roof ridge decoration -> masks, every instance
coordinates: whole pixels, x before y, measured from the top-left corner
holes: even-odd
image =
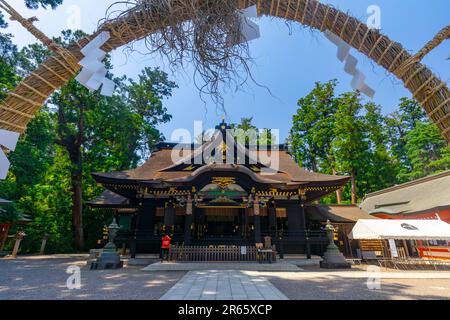
[[[246,167],[256,173],[268,174],[273,173],[287,173],[279,170],[279,168],[272,168],[267,164],[262,162],[260,158],[262,152],[270,153],[280,151],[279,145],[262,146],[258,143],[255,145],[243,145],[236,136],[229,132],[235,130],[223,120],[220,124],[215,127],[215,131],[210,140],[204,141],[201,145],[191,144],[180,144],[173,147],[172,152],[176,152],[172,156],[173,164],[161,170],[166,172],[175,171],[194,171],[206,165],[217,164],[241,165]],[[175,157],[188,150],[188,155],[174,160]],[[267,160],[274,160],[267,156]]]

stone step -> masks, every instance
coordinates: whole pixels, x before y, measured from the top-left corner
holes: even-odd
[[[282,262],[271,264],[247,263],[221,262],[217,263],[205,262],[186,263],[168,262],[161,263],[161,262],[151,264],[142,270],[151,272],[160,271],[187,271],[210,270],[229,270],[252,271],[288,272],[298,272],[303,270],[295,265],[290,263]]]

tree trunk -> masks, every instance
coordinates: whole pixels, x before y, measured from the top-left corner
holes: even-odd
[[[354,170],[352,170],[351,183],[351,200],[353,205],[356,205],[357,203],[357,195],[356,178],[356,174]]]
[[[338,189],[336,192],[337,200],[337,202],[339,205],[342,204],[342,189]],[[337,173],[335,169],[333,167],[333,175],[337,175]]]
[[[84,246],[84,240],[83,221],[82,212],[83,214],[82,201],[82,176],[80,170],[75,170],[72,174],[71,179],[72,177],[72,190],[73,194],[72,199],[73,197],[72,214],[72,223],[74,231],[74,242],[75,248],[79,250],[83,250]]]
[[[0,251],[3,251],[5,245],[7,240],[8,235],[10,228],[11,225],[10,224],[6,224],[4,227],[5,229],[4,233],[0,234]]]
[[[84,109],[82,105],[80,105],[78,122],[77,124],[78,130],[75,135],[70,132],[68,133],[66,129],[69,124],[66,120],[63,108],[59,108],[58,116],[59,126],[58,130],[61,138],[57,143],[63,146],[68,152],[72,167],[71,172],[72,209],[72,228],[74,235],[73,243],[75,248],[80,251],[84,249],[83,211],[83,193],[82,188],[83,178],[82,174],[83,170],[82,151],[82,146],[84,134]]]
[[[312,169],[313,172],[317,172],[319,171],[318,169],[316,157],[313,155],[311,159],[311,163]]]

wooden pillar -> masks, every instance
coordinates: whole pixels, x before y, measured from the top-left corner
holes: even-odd
[[[268,209],[269,227],[270,234],[273,238],[274,237],[276,236],[277,222],[276,210],[275,203],[274,201],[270,201],[271,204]]]
[[[300,214],[302,221],[302,225],[305,238],[305,252],[308,260],[312,259],[311,253],[311,249],[308,231],[306,220],[306,216],[305,205],[303,197],[300,197]]]
[[[190,246],[191,242],[191,228],[193,221],[194,208],[193,207],[193,201],[189,198],[186,203],[185,225],[184,230],[184,245],[186,246]]]
[[[139,222],[141,213],[140,211],[142,210],[138,210],[138,212],[133,216],[132,223],[132,227],[133,233],[132,238],[130,241],[130,255],[132,259],[135,259],[136,258],[137,248],[137,238],[139,230]]]
[[[260,243],[262,242],[261,233],[260,211],[260,206],[259,201],[257,198],[254,202],[254,207],[253,205],[254,213],[254,226],[255,228],[254,233],[255,239],[255,243]]]
[[[143,198],[139,204],[139,208],[136,214],[133,218],[132,223],[132,227],[134,231],[133,239],[131,239],[130,246],[130,254],[132,259],[136,259],[137,249],[137,243],[142,234],[153,234],[154,230],[154,224],[156,213],[156,204]]]
[[[248,239],[248,209],[241,209],[241,237],[244,239]]]
[[[172,199],[167,202],[165,206],[164,219],[164,224],[166,227],[166,233],[169,232],[171,232],[172,228],[175,224],[175,206],[173,201]]]
[[[403,240],[403,244],[405,249],[405,252],[408,258],[409,257],[411,256],[409,250],[408,245],[406,240]]]

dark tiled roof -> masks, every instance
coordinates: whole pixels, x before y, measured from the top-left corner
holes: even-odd
[[[333,223],[352,223],[356,222],[360,219],[378,219],[368,214],[366,211],[365,211],[356,206],[350,205],[316,205],[312,206],[306,206],[306,214],[309,219],[315,221],[325,222],[329,220]]]
[[[10,201],[0,198],[0,205],[4,205],[11,204],[11,201]]]
[[[105,206],[108,207],[121,206],[126,205],[129,201],[128,199],[111,191],[107,190],[106,189],[100,196],[95,199],[86,203],[92,207],[101,207]]]
[[[263,183],[304,184],[327,184],[334,185],[339,184],[344,184],[348,181],[349,177],[328,175],[310,172],[299,167],[292,158],[286,151],[271,151],[277,153],[279,160],[279,172],[272,175],[264,175],[260,173],[255,173],[242,165],[222,164],[205,165],[199,169],[192,172],[186,171],[169,170],[175,165],[172,159],[172,149],[162,149],[153,153],[147,162],[139,168],[121,172],[103,173],[94,173],[93,176],[98,180],[139,181],[154,181],[177,182],[189,181],[201,173],[206,169],[215,170],[235,170],[239,168],[247,173],[251,173],[256,180]],[[186,151],[181,155],[188,158],[191,155],[191,151]]]
[[[439,208],[445,208],[450,207],[450,170],[438,174],[399,185],[367,195],[361,205],[361,208],[372,214],[376,213],[397,214],[411,214],[423,212]]]

